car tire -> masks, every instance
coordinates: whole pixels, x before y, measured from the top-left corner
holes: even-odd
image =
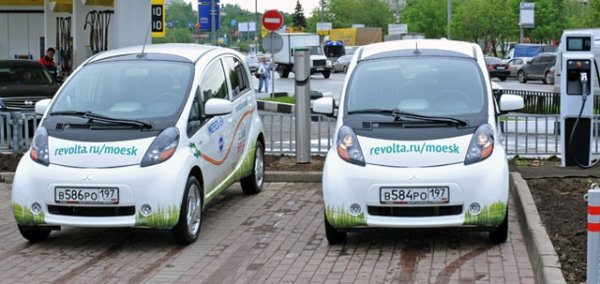
[[[518,79],[519,82],[522,83],[526,83],[527,81],[527,77],[524,71],[519,71],[517,75]]]
[[[340,244],[345,242],[347,237],[347,232],[338,230],[331,225],[329,223],[327,219],[326,214],[324,214],[324,222],[326,237],[330,245]]]
[[[262,190],[264,183],[264,147],[260,141],[256,141],[256,145],[254,159],[252,174],[249,176],[244,178],[240,181],[242,189],[244,193],[249,195],[258,193]]]
[[[500,81],[504,82],[505,81],[507,80],[507,77],[498,77]]]
[[[188,179],[182,200],[179,218],[177,225],[172,230],[173,235],[177,243],[184,245],[188,245],[196,241],[199,235],[201,226],[202,216],[202,188],[199,182],[194,176],[190,176]]]
[[[325,71],[322,73],[325,79],[326,79],[330,78],[331,72],[332,71],[329,70]]]
[[[44,228],[42,227],[38,227],[26,226],[18,225],[19,232],[20,232],[23,237],[29,241],[34,243],[36,242],[40,242],[46,240],[49,236],[51,232],[51,229]]]
[[[551,78],[549,78],[550,72],[546,72],[544,76],[544,79],[542,80],[544,84],[550,84],[551,80]]]
[[[277,70],[280,77],[281,78],[288,78],[289,76],[290,71],[285,66],[281,65],[282,66],[279,66]]]
[[[345,66],[343,68],[343,73],[347,73],[348,68],[349,67]]]
[[[508,237],[508,206],[506,212],[503,222],[496,228],[489,232],[489,241],[492,243],[505,243]]]

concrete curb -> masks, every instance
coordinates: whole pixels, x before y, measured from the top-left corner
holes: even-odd
[[[566,283],[561,270],[559,259],[547,232],[543,225],[529,188],[526,182],[519,173],[513,172],[510,174],[511,180],[511,184],[510,188],[516,203],[519,216],[520,224],[524,239],[532,265],[537,283]]]
[[[12,183],[12,182],[14,178],[14,173],[12,172],[0,172],[0,182]]]
[[[257,106],[258,110],[262,110],[271,112],[284,113],[294,113],[295,107],[293,104],[281,103],[266,101],[259,101],[261,100],[257,101]]]
[[[269,171],[265,173],[265,181],[268,182],[322,182],[322,172],[318,171],[303,172],[285,171]]]

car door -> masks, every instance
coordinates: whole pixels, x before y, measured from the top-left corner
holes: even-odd
[[[540,73],[541,63],[542,57],[540,56],[533,58],[528,67],[527,74],[529,78],[536,78],[536,79],[540,78]]]
[[[508,63],[510,67],[510,72],[511,70],[510,76],[516,76],[518,69],[522,66],[523,62],[523,60],[521,59],[513,59],[508,62]]]
[[[231,114],[211,117],[206,116],[204,109],[205,104],[209,99],[214,98],[229,99],[229,90],[226,77],[221,60],[218,58],[209,63],[206,68],[197,68],[197,71],[202,73],[199,86],[197,86],[195,96],[188,120],[187,134],[190,139],[189,147],[192,153],[197,159],[203,174],[205,189],[205,193],[209,193],[216,188],[229,173],[230,161],[227,157],[227,142],[230,136],[229,131],[231,127]]]
[[[233,111],[231,115],[231,126],[232,136],[231,141],[232,149],[230,153],[233,168],[237,165],[242,157],[244,149],[247,145],[250,132],[252,114],[255,108],[252,98],[253,94],[249,82],[249,78],[247,74],[246,69],[239,58],[233,55],[228,55],[223,58],[227,76],[231,91],[231,100],[233,104]]]

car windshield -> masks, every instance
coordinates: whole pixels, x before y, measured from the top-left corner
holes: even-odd
[[[483,75],[477,63],[473,60],[454,58],[441,58],[403,58],[368,60],[358,64],[351,79],[346,94],[346,110],[349,114],[353,113],[359,113],[363,110],[376,109],[390,112],[394,110],[429,116],[459,116],[480,113],[486,105]]]
[[[310,55],[323,55],[323,52],[320,46],[311,46],[310,49]]]
[[[53,84],[53,80],[43,67],[28,64],[26,65],[0,66],[0,85],[48,85]]]
[[[96,63],[85,66],[68,81],[52,105],[51,113],[56,113],[68,111],[75,112],[90,112],[112,118],[123,119],[138,119],[146,121],[176,119],[181,111],[188,95],[190,82],[193,74],[193,65],[185,63],[143,60],[145,61],[117,61]]]

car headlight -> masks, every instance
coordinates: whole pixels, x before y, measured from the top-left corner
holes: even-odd
[[[155,139],[150,146],[147,151],[143,158],[140,166],[145,167],[150,166],[161,163],[169,159],[174,154],[179,142],[179,131],[174,127],[169,127],[161,132]]]
[[[342,126],[338,132],[337,143],[337,151],[339,156],[344,160],[350,163],[355,164],[361,166],[365,166],[365,162],[363,154],[360,146],[355,134],[351,128],[347,126]]]
[[[494,145],[494,136],[492,128],[489,124],[484,124],[477,128],[477,129],[473,135],[463,164],[467,165],[479,162],[484,160],[488,158],[493,153]]]
[[[328,60],[326,62],[327,67],[332,67],[332,61]]]
[[[36,162],[45,166],[49,165],[48,135],[46,127],[39,127],[36,131],[31,145],[30,154],[31,159]]]

